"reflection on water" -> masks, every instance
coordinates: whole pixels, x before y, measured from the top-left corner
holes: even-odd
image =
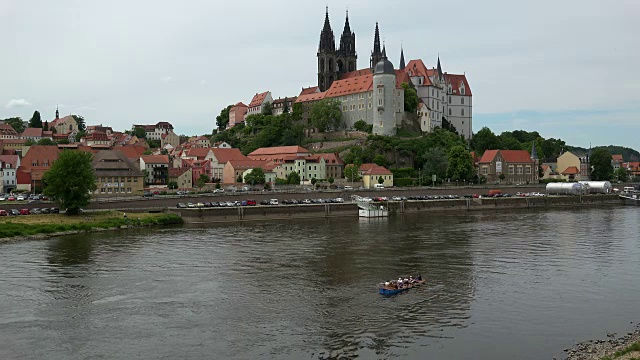
[[[640,295],[637,224],[638,208],[606,208],[575,211],[522,211],[453,215],[423,214],[377,219],[322,219],[217,227],[125,232],[73,236],[39,242],[0,245],[0,267],[5,275],[0,282],[0,335],[8,345],[0,347],[0,358],[212,358],[323,358],[512,358],[529,359],[550,358],[577,340],[601,336],[604,331],[623,331]],[[427,278],[427,285],[385,298],[377,293],[376,283],[402,275],[418,273]]]

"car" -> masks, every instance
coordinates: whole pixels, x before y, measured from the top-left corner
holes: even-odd
[[[263,200],[259,203],[262,205],[268,205],[270,204],[269,201],[270,200]]]
[[[215,188],[214,193],[224,193],[225,191],[225,190],[221,188],[222,189],[216,189]]]
[[[181,196],[186,195],[186,192],[184,191],[178,191],[177,190],[176,195]]]
[[[10,196],[6,199],[9,201],[16,201],[16,197],[14,196]]]
[[[256,206],[257,204],[256,200],[250,199],[248,200],[247,201],[247,205],[250,206]]]
[[[41,214],[41,210],[38,208],[32,208],[30,211],[31,214]]]
[[[23,195],[19,195],[16,199],[16,201],[23,201],[25,200],[25,196]]]
[[[55,207],[52,207],[49,209],[51,214],[58,214],[60,212],[59,208]]]
[[[154,195],[159,195],[160,193],[160,191],[156,190],[154,191],[153,192]]]
[[[312,203],[310,199],[304,199],[302,202],[302,204],[310,204]]]
[[[187,207],[190,208],[195,208],[196,206],[195,204],[191,203],[187,203]]]
[[[401,198],[398,196],[394,196],[390,199],[392,199],[392,201],[401,201]]]
[[[353,190],[353,187],[348,185],[346,185],[345,187],[344,185],[344,190]]]
[[[204,207],[212,207],[212,203],[210,202],[204,202]]]
[[[231,207],[236,206],[236,202],[227,201],[226,204],[227,207]]]
[[[50,209],[48,208],[42,208],[41,211],[42,214],[50,214]]]
[[[1,195],[0,197],[0,201],[5,201],[7,198],[7,196],[5,195]]]
[[[8,211],[9,215],[11,215],[15,216],[20,215],[20,212],[16,209],[11,209]]]
[[[178,208],[187,208],[186,204],[184,203],[179,203],[175,206]]]
[[[336,198],[333,200],[337,203],[344,203],[344,199],[340,197]]]
[[[149,197],[149,198],[154,196],[154,194],[150,192],[144,192],[142,196],[143,197]]]
[[[20,209],[20,215],[29,215],[31,214],[29,209],[23,208],[24,209]]]
[[[5,210],[0,209],[0,216],[8,216],[8,212]]]
[[[204,203],[200,202],[199,201],[196,205],[197,208],[201,208],[205,207]]]
[[[270,199],[269,201],[269,205],[278,205],[278,199]]]

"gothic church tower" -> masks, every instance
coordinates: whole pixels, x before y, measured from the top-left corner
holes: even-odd
[[[351,31],[349,22],[348,13],[346,18],[345,25],[340,41],[340,48],[336,50],[334,34],[330,24],[328,12],[328,7],[327,7],[324,24],[320,37],[320,41],[317,54],[318,62],[318,87],[321,92],[328,90],[334,81],[338,79],[341,74],[356,70],[356,66],[357,56],[355,48],[355,33]]]
[[[341,74],[348,72],[356,71],[356,63],[357,59],[355,39],[355,33],[351,31],[349,22],[348,11],[347,11],[344,29],[341,38],[340,43],[340,47],[338,51],[338,60],[337,64],[338,68],[338,73]]]

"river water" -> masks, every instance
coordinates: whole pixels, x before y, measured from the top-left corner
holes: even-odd
[[[550,210],[490,212],[456,215],[426,213],[371,220],[354,218],[282,222],[206,228],[188,228],[92,234],[0,245],[0,359],[249,359],[266,358],[289,359],[359,358],[460,359],[550,359],[578,341],[605,337],[606,332],[627,332],[640,317],[640,262],[639,207],[605,207],[579,210]],[[419,273],[428,279],[428,285],[386,298],[377,293],[376,283],[402,275]]]

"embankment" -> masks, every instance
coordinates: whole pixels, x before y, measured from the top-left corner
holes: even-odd
[[[390,215],[394,215],[406,213],[433,212],[493,211],[498,210],[562,207],[575,208],[587,206],[602,205],[622,205],[621,201],[617,195],[590,195],[586,196],[548,197],[528,197],[465,199],[410,201],[404,201],[383,203],[379,205],[388,206]],[[169,209],[168,211],[182,217],[186,223],[199,224],[273,220],[284,219],[323,218],[358,216],[358,208],[355,203],[333,204],[284,205],[274,206],[239,207],[215,208],[183,209]]]

